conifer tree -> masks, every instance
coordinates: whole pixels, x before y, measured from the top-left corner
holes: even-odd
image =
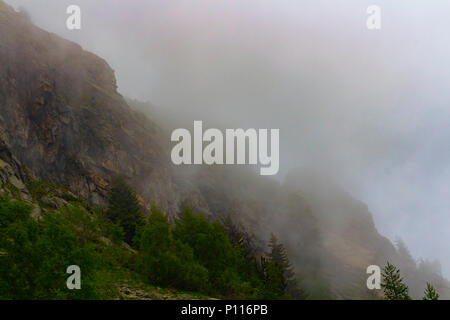
[[[387,261],[387,265],[383,269],[382,275],[383,281],[381,285],[384,291],[385,299],[390,300],[409,300],[411,299],[408,292],[408,288],[403,282],[403,280],[400,275],[400,270],[393,265],[388,262]]]
[[[427,282],[427,287],[424,293],[425,294],[423,298],[423,300],[437,300],[439,299],[439,295],[435,289],[431,284]]]
[[[112,222],[120,224],[125,234],[125,242],[131,245],[136,231],[136,227],[143,224],[142,208],[133,189],[127,184],[123,177],[118,176],[113,179],[111,188],[108,197],[108,203],[109,201],[108,209],[106,213],[107,216]]]
[[[416,269],[417,265],[416,261],[415,261],[410,252],[404,241],[401,238],[397,237],[396,241],[395,241],[397,249],[397,251],[400,257],[402,264],[411,271],[413,271]]]
[[[283,276],[281,285],[285,294],[289,294],[292,298],[301,300],[306,299],[307,295],[299,286],[294,269],[290,261],[286,250],[283,244],[279,242],[275,235],[272,232],[271,237],[269,244],[271,251],[270,255],[271,261],[281,268]]]

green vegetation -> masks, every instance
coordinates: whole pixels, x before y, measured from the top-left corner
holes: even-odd
[[[28,187],[34,201],[42,205],[43,214],[38,220],[30,216],[34,206],[21,200],[12,200],[5,196],[0,197],[0,299],[99,299],[176,297],[176,292],[196,292],[195,297],[200,298],[207,296],[235,299],[287,299],[305,297],[295,295],[296,281],[284,248],[278,241],[265,261],[258,263],[255,253],[241,240],[245,236],[230,220],[225,223],[213,222],[186,209],[175,223],[169,223],[167,216],[156,207],[151,208],[149,216],[144,219],[140,204],[133,190],[122,178],[115,178],[109,196],[109,203],[106,209],[93,210],[64,188],[48,183],[34,181]],[[82,271],[82,290],[69,290],[65,284],[69,275],[65,272],[69,265],[78,265]],[[60,203],[62,199],[65,205],[56,209],[52,202]],[[182,297],[188,298],[193,296],[183,293]],[[144,290],[156,290],[149,293]]]
[[[163,286],[192,291],[204,291],[208,278],[208,274],[207,270],[195,261],[193,251],[190,247],[174,238],[171,231],[171,227],[163,213],[156,208],[152,208],[149,223],[141,227],[135,240],[136,246],[139,250],[136,260],[136,268],[146,281]]]
[[[45,201],[42,201],[42,199],[54,197],[54,196],[59,197],[64,200],[70,202],[79,202],[79,199],[72,195],[68,189],[48,182],[43,182],[35,180],[26,186],[31,194],[33,199],[42,207],[49,207]]]
[[[19,199],[12,200],[6,195],[0,197],[0,299],[202,299],[209,297],[232,299],[305,299],[309,296],[300,286],[284,245],[272,233],[269,243],[269,252],[257,252],[251,238],[229,216],[220,221],[210,221],[186,208],[174,223],[170,223],[166,214],[156,207],[152,207],[148,216],[144,218],[143,211],[135,193],[123,178],[116,177],[108,197],[108,207],[94,210],[63,187],[36,181],[27,186],[35,203],[40,203],[42,216],[32,218],[33,205]],[[382,273],[385,298],[391,300],[410,300],[409,289],[404,283],[398,268],[388,262]],[[82,271],[82,290],[69,290],[65,284],[69,276],[65,271],[69,265],[78,265]],[[437,300],[439,296],[434,287],[428,283],[423,300]]]
[[[10,183],[6,183],[1,186],[2,189],[5,189],[9,191],[15,198],[20,199],[21,199],[21,194],[19,189]]]
[[[158,208],[152,208],[148,223],[140,228],[135,240],[139,252],[136,259],[136,268],[148,282],[180,289],[200,292],[217,297],[237,299],[267,298],[265,299],[292,298],[283,288],[279,290],[277,284],[286,280],[281,269],[276,262],[268,262],[263,270],[257,268],[256,259],[244,255],[245,249],[240,245],[233,245],[222,224],[217,221],[210,223],[204,216],[196,215],[187,208],[174,226],[169,224],[166,216]],[[279,277],[273,277],[271,271],[279,272]]]
[[[152,207],[148,216],[144,219],[141,206],[132,188],[121,178],[115,178],[109,196],[108,208],[93,210],[66,189],[52,184],[34,181],[28,187],[34,201],[40,204],[43,210],[42,217],[37,220],[30,215],[34,207],[21,200],[12,200],[5,196],[0,196],[0,299],[164,299],[182,299],[210,297],[232,299],[305,299],[309,296],[300,286],[284,245],[272,234],[269,243],[269,252],[258,254],[252,245],[250,237],[237,226],[229,216],[220,221],[210,221],[204,216],[195,214],[187,207],[174,223],[170,223],[166,214],[156,207]],[[391,300],[410,300],[409,291],[400,275],[400,270],[388,262],[383,271],[383,286],[385,298]],[[82,290],[69,290],[66,285],[68,275],[65,270],[71,265],[79,265],[82,271]],[[434,287],[428,283],[423,300],[437,300],[439,296]],[[61,202],[66,204],[57,210],[51,201]]]
[[[30,217],[32,207],[21,201],[14,201],[2,196],[0,203],[0,299],[95,299],[104,297],[107,293],[103,290],[105,284],[101,276],[102,269],[107,270],[107,266],[102,262],[94,242],[90,241],[88,236],[83,228],[77,230],[72,222],[85,220],[86,214],[81,208],[68,208],[62,211],[45,214],[45,218],[39,222]],[[74,264],[79,265],[83,270],[83,290],[67,290],[65,284],[68,276],[65,272],[67,267]],[[88,227],[79,222],[78,227]]]

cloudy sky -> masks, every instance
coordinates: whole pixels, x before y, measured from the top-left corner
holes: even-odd
[[[25,7],[37,25],[81,44],[84,48],[105,58],[116,72],[120,93],[146,101],[193,119],[204,120],[205,125],[219,123],[229,128],[248,127],[280,129],[281,143],[279,180],[296,166],[312,167],[334,176],[356,197],[366,202],[373,213],[379,231],[390,238],[402,237],[416,258],[440,259],[446,276],[450,277],[450,61],[450,2],[437,0],[424,1],[406,0],[390,1],[336,0],[147,0],[5,0],[16,7]],[[69,4],[78,4],[82,10],[82,30],[70,31],[65,28],[66,9]],[[381,7],[382,30],[371,31],[366,28],[367,7],[375,3]]]

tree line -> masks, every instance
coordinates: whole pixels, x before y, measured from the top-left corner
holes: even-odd
[[[299,287],[295,272],[290,262],[284,245],[273,234],[270,240],[269,251],[265,259],[257,260],[250,248],[243,243],[242,234],[230,219],[218,220],[211,222],[203,216],[194,213],[186,207],[174,224],[169,223],[168,218],[158,207],[152,207],[146,220],[143,215],[141,207],[135,193],[123,178],[117,177],[113,182],[109,197],[109,206],[105,216],[113,222],[119,230],[115,233],[138,252],[133,265],[134,270],[150,283],[173,288],[204,293],[212,296],[239,299],[305,299],[308,295]]]
[[[380,286],[383,288],[384,296],[386,300],[411,300],[409,293],[409,289],[400,274],[400,270],[395,266],[388,261],[387,264],[383,269],[382,275],[383,281]],[[439,295],[436,290],[431,284],[427,282],[426,284],[427,286],[424,292],[423,300],[439,300]]]

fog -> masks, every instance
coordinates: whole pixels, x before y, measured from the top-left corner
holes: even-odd
[[[205,126],[220,125],[229,128],[280,128],[280,181],[292,169],[299,167],[311,168],[334,177],[345,189],[368,205],[379,231],[391,239],[401,236],[416,258],[440,259],[445,276],[450,277],[450,255],[447,250],[450,239],[450,91],[450,36],[449,1],[376,1],[381,8],[382,29],[374,31],[366,28],[366,9],[373,1],[349,0],[344,2],[312,0],[304,1],[233,0],[197,1],[137,0],[5,0],[16,8],[23,6],[38,26],[81,44],[86,49],[103,57],[115,70],[120,91],[123,95],[151,103],[183,118],[188,129],[192,128],[193,120],[203,120]],[[82,30],[66,30],[66,7],[71,4],[80,5],[82,12]]]

